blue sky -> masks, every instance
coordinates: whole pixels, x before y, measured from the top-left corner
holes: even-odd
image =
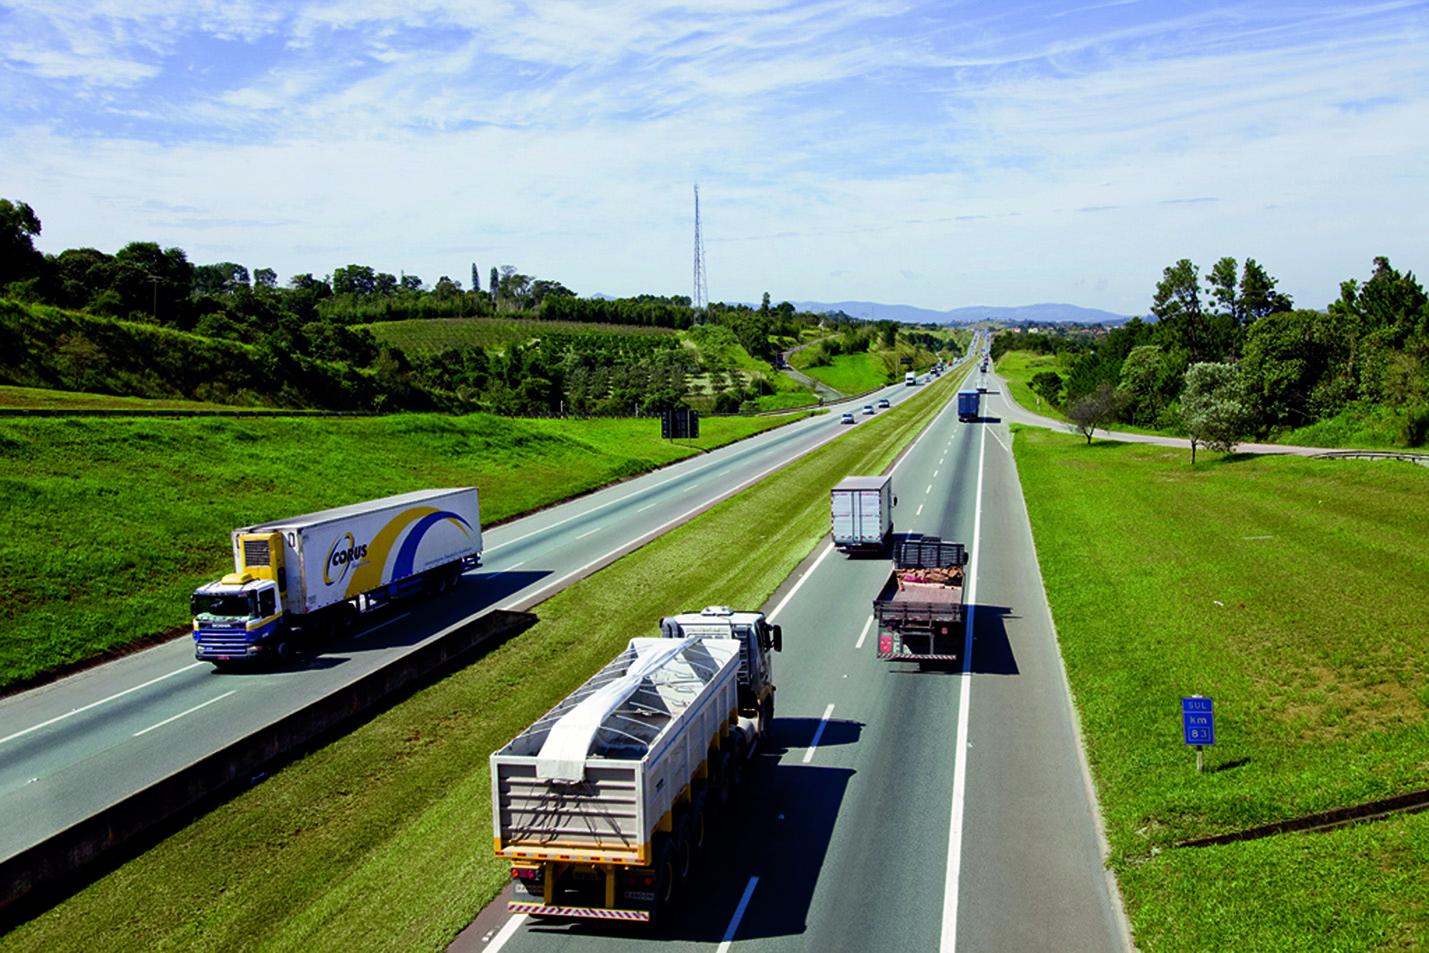
[[[1126,313],[1144,313],[1162,268],[1182,256],[1208,267],[1220,255],[1257,258],[1303,306],[1323,307],[1346,277],[1367,277],[1373,255],[1429,275],[1429,2],[1027,2],[810,2],[613,0],[609,3],[406,0],[263,3],[256,0],[0,0],[0,196],[30,202],[44,222],[43,250],[89,245],[111,252],[133,239],[181,246],[196,263],[230,260],[288,275],[359,263],[434,280],[506,263],[588,294],[691,293],[692,183],[699,182],[712,299],[866,299],[934,308],[1064,301]]]

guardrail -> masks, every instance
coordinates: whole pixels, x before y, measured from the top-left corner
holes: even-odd
[[[1415,463],[1424,466],[1429,466],[1429,454],[1385,451],[1337,450],[1313,454],[1310,459],[1342,459],[1373,460],[1392,459]]]

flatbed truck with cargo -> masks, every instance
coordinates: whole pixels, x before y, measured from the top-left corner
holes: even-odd
[[[478,492],[474,487],[413,492],[235,529],[231,535],[235,571],[197,589],[191,596],[195,657],[225,667],[267,659],[281,662],[297,650],[313,648],[322,638],[349,630],[361,613],[400,597],[443,592],[452,587],[466,569],[478,565],[482,549]]]
[[[659,638],[634,638],[614,660],[490,757],[495,855],[511,864],[510,911],[550,919],[619,921],[650,924],[668,916],[714,827],[738,822],[738,794],[748,781],[747,761],[771,727],[775,709],[771,653],[782,648],[782,632],[761,614],[716,606],[661,619]]]
[[[917,662],[925,664],[954,662],[962,657],[965,641],[965,595],[966,553],[962,544],[943,541],[938,537],[915,535],[901,540],[895,548],[893,567],[872,608],[878,626],[877,657],[884,660]]]

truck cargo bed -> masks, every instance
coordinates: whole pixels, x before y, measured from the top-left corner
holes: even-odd
[[[959,657],[963,644],[966,552],[961,544],[945,542],[937,537],[913,536],[903,541],[895,550],[894,566],[873,605],[874,614],[879,627],[878,658],[893,660],[950,661]],[[919,581],[919,576],[933,576],[946,582]]]

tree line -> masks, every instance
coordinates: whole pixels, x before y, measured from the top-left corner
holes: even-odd
[[[1352,407],[1392,407],[1400,419],[1399,443],[1419,447],[1429,438],[1429,299],[1412,272],[1400,272],[1384,257],[1376,257],[1368,280],[1344,280],[1339,297],[1323,310],[1298,309],[1267,272],[1251,258],[1242,265],[1232,258],[1220,258],[1203,281],[1197,266],[1185,258],[1166,268],[1156,287],[1150,309],[1155,321],[1135,319],[1104,334],[998,334],[992,345],[995,357],[1013,349],[1060,355],[1065,374],[1043,370],[1030,380],[1033,391],[1074,418],[1096,417],[1099,426],[1119,422],[1208,437],[1211,444],[1225,447],[1244,437],[1267,438],[1334,417]]]

